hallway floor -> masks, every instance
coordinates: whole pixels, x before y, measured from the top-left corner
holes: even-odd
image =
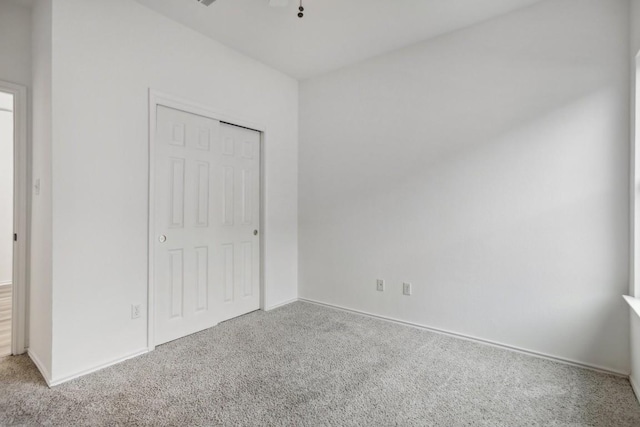
[[[11,353],[11,327],[12,305],[12,285],[4,285],[0,287],[0,357],[8,355]]]

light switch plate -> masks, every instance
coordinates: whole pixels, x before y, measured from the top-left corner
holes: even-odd
[[[131,315],[132,319],[136,319],[140,317],[141,313],[141,306],[139,305],[132,305],[131,308]]]

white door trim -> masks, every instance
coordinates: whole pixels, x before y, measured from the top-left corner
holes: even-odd
[[[26,266],[27,258],[27,246],[28,242],[27,235],[27,185],[28,181],[27,162],[28,149],[27,140],[27,123],[28,119],[27,110],[27,87],[0,80],[0,91],[12,94],[14,98],[14,231],[17,235],[17,241],[14,241],[13,259],[12,320],[12,354],[17,355],[25,352],[26,332],[26,320],[27,270]]]
[[[154,145],[156,134],[157,106],[163,106],[206,117],[223,122],[255,130],[261,132],[260,149],[260,276],[260,307],[264,311],[265,297],[264,268],[265,246],[264,208],[265,204],[264,193],[265,188],[264,147],[266,140],[266,126],[253,121],[218,112],[209,107],[189,101],[173,95],[150,89],[149,94],[149,147],[148,168],[149,172],[148,191],[148,268],[147,331],[147,346],[149,351],[155,350],[155,312],[154,307],[155,299],[154,262],[155,232],[154,228],[155,166],[155,149]]]

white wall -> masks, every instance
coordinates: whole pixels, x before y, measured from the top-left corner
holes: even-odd
[[[629,275],[628,157],[629,101],[628,39],[629,35],[628,0],[553,0],[344,69],[301,83],[300,193],[300,296],[471,336],[620,372],[629,372],[629,318],[621,295],[627,291]],[[413,297],[401,295],[401,282],[413,282]],[[376,277],[388,281],[385,293],[375,292]]]
[[[640,277],[636,274],[640,269],[640,262],[636,254],[640,252],[640,198],[637,190],[640,184],[640,151],[636,147],[636,123],[640,118],[640,112],[636,108],[640,95],[637,90],[637,82],[640,77],[640,62],[636,58],[640,50],[640,0],[630,0],[630,19],[631,23],[630,34],[630,50],[628,55],[630,64],[631,74],[630,84],[631,88],[631,139],[631,169],[630,180],[631,234],[632,238],[630,248],[630,278],[629,295],[640,298]],[[633,310],[629,310],[631,326],[630,334],[631,350],[631,372],[630,379],[639,398],[640,388],[640,319]]]
[[[25,86],[30,86],[31,80],[31,12],[28,8],[18,5],[6,0],[0,1],[0,80],[7,81]]]
[[[14,128],[13,113],[13,94],[5,93],[0,92],[0,286],[12,284],[13,275],[13,184],[14,180],[13,173]]]
[[[35,4],[32,17],[33,36],[32,41],[33,62],[32,121],[32,177],[34,184],[36,179],[40,180],[41,189],[39,196],[32,192],[31,209],[30,270],[29,314],[29,354],[36,362],[47,380],[51,380],[52,354],[52,240],[51,148],[52,128],[52,13],[51,0],[37,0]]]
[[[146,349],[147,326],[144,318],[131,321],[130,304],[147,304],[148,90],[152,88],[209,106],[214,110],[266,125],[266,228],[263,235],[266,240],[266,305],[270,306],[295,298],[297,294],[297,165],[298,82],[168,19],[131,0],[69,0],[53,4],[53,92],[54,127],[52,156],[53,168],[53,382]]]
[[[631,326],[630,330],[631,336],[631,367],[630,380],[637,398],[640,398],[640,316],[636,313],[632,311],[630,315],[630,322]]]
[[[0,1],[0,80],[18,84],[29,87],[31,83],[31,13],[29,9],[9,1]],[[1,140],[0,146],[0,284],[12,282],[12,258],[13,244],[12,240],[13,228],[13,156],[12,135],[7,134],[2,137],[8,137],[9,141]],[[9,120],[12,126],[12,119],[8,118],[9,114],[5,113],[2,118],[3,121]],[[4,130],[8,130],[4,124]]]

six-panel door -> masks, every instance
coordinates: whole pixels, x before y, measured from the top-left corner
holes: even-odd
[[[155,145],[154,239],[155,325],[155,344],[161,344],[213,326],[220,322],[258,309],[260,300],[259,195],[260,136],[258,132],[226,124],[215,120],[158,105]]]

